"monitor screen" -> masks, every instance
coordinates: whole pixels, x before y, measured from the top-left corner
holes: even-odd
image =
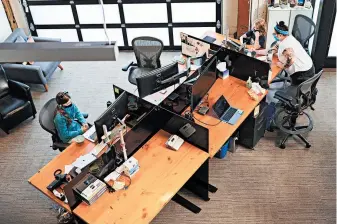
[[[170,86],[179,82],[179,79],[170,81],[165,83],[160,83],[167,79],[179,73],[178,63],[176,62],[171,64],[170,64],[160,68],[154,70],[140,77],[136,78],[139,97],[143,98],[144,97],[151,94],[166,88]]]
[[[225,61],[230,75],[244,81],[247,81],[250,76],[252,79],[257,78],[264,79],[268,79],[268,74],[270,66],[268,63],[259,60],[237,52],[227,49],[225,49],[221,54],[221,59],[218,60]]]
[[[217,78],[216,71],[217,56],[214,56],[204,64],[201,68],[199,77],[192,87],[191,111],[195,111],[194,110],[198,105],[209,90],[215,82]]]
[[[111,130],[118,124],[118,122],[117,118],[121,119],[127,114],[128,106],[127,108],[128,100],[128,96],[126,92],[123,92],[104,112],[98,119],[94,122],[97,136],[99,142],[101,142],[102,139],[101,139],[104,134],[103,127],[105,124],[109,132]]]
[[[191,57],[202,57],[204,54],[208,54],[208,50],[210,49],[210,44],[198,38],[195,38],[192,36],[181,32],[180,35],[181,38],[182,54]]]

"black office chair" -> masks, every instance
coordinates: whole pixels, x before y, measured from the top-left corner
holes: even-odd
[[[52,135],[52,139],[53,145],[51,146],[53,150],[57,150],[57,149],[62,152],[65,148],[69,146],[69,144],[67,143],[63,143],[59,137],[54,122],[55,111],[57,106],[57,103],[55,98],[53,98],[47,102],[43,107],[40,112],[39,117],[39,122],[41,127]],[[85,119],[89,116],[84,114],[83,114]]]
[[[321,76],[323,71],[320,71],[319,73],[297,86],[290,86],[285,89],[281,91],[277,91],[274,97],[279,100],[280,106],[277,111],[274,117],[274,123],[279,130],[287,134],[283,139],[280,144],[280,148],[285,149],[285,144],[289,137],[295,135],[299,137],[306,145],[306,149],[311,147],[310,143],[301,135],[310,132],[313,128],[313,121],[310,115],[303,110],[307,109],[309,106],[313,111],[314,109],[312,105],[315,103],[318,90],[317,90],[316,86]],[[308,124],[303,126],[297,126],[296,122],[300,115],[307,117]]]
[[[312,19],[306,16],[302,15],[297,15],[295,18],[293,27],[292,31],[292,35],[299,41],[305,50],[309,53],[308,47],[310,38],[314,35],[316,31],[316,27],[314,21],[313,23]]]
[[[0,127],[5,133],[9,134],[9,131],[23,121],[31,117],[35,118],[36,110],[30,91],[30,87],[22,83],[12,80],[8,80],[4,70],[0,64]]]
[[[69,144],[67,143],[63,143],[59,137],[55,126],[54,121],[55,112],[57,105],[56,99],[54,98],[53,98],[46,103],[41,110],[39,116],[39,122],[41,127],[52,135],[52,139],[53,145],[51,146],[53,150],[57,150],[57,149],[62,152]]]
[[[152,37],[148,37],[138,37],[132,40],[132,44],[135,55],[136,56],[137,64],[133,62],[122,68],[123,71],[127,71],[130,68],[128,79],[130,83],[137,85],[136,78],[142,76],[150,71],[161,67],[160,56],[163,50],[163,42],[156,38]]]

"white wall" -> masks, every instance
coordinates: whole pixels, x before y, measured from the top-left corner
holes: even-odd
[[[3,6],[2,2],[0,0],[0,42],[3,42],[12,32],[8,19]]]
[[[236,0],[223,0],[223,9],[222,13],[223,17],[223,27],[225,27],[227,25],[229,27],[230,35],[233,35],[237,30],[237,26],[238,8],[238,1]]]

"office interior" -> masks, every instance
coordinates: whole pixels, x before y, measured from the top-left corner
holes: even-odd
[[[290,7],[291,0],[283,7],[283,1],[242,0],[234,1],[221,0],[176,1],[118,1],[112,0],[76,1],[17,1],[1,0],[0,5],[0,45],[10,49],[10,54],[0,54],[1,83],[7,82],[9,92],[0,85],[0,112],[5,113],[10,103],[1,100],[16,97],[21,98],[9,114],[24,112],[10,121],[1,113],[0,145],[1,157],[0,223],[61,223],[60,213],[69,217],[68,223],[336,223],[336,32],[335,28],[336,2],[332,0],[310,0],[311,7],[300,6]],[[277,56],[270,59],[251,55],[249,46],[240,44],[239,37],[253,28],[255,19],[264,18],[267,28],[265,50],[274,40],[272,34],[275,22],[284,17],[290,27],[294,27],[295,16],[303,13],[314,25],[314,34],[304,45],[313,62],[318,81],[313,83],[316,100],[295,108],[284,95],[274,96],[282,103],[278,108],[290,110],[299,117],[297,122],[308,124],[305,115],[309,115],[313,126],[309,131],[301,133],[308,143],[297,136],[289,136],[283,147],[281,142],[289,133],[277,127],[272,131],[266,127],[267,117],[267,91],[250,96],[247,76],[267,90],[268,86],[283,71],[276,66]],[[57,190],[68,198],[67,204],[46,187],[55,180],[54,171],[59,168],[64,175],[65,167],[81,156],[92,152],[98,145],[86,139],[82,143],[58,144],[43,124],[42,112],[48,102],[55,102],[56,93],[67,91],[80,111],[88,114],[87,121],[95,127],[99,138],[105,135],[102,125],[113,118],[114,125],[109,124],[117,139],[111,145],[118,155],[117,163],[124,163],[123,145],[119,139],[122,125],[127,157],[137,159],[139,171],[129,178],[126,174],[118,176],[125,187],[110,193],[108,188],[91,206],[81,200],[72,187],[90,172],[88,166],[72,176],[73,183],[67,180]],[[47,60],[39,61],[39,55],[14,46],[30,43],[19,43],[17,36],[24,36],[23,41],[32,36],[36,44],[53,40],[55,44],[99,42],[103,48],[111,47],[111,55],[102,53],[99,60],[88,53],[80,56],[81,46],[73,44],[72,53],[56,52],[48,45],[42,46],[48,51]],[[146,41],[162,45],[157,73],[131,80],[129,74],[138,58],[132,40],[145,36],[152,38]],[[222,95],[236,111],[237,118],[230,121],[221,120],[214,105],[220,100]],[[195,50],[185,51],[185,35],[207,48],[201,58]],[[184,142],[177,151],[164,144],[172,135],[178,135]],[[227,79],[215,66],[225,61],[229,73]],[[185,136],[180,129],[187,124],[193,127],[193,133]],[[165,74],[168,64],[174,72],[159,81],[156,74]],[[130,110],[130,98],[137,102],[137,111]],[[120,121],[128,112],[130,116],[125,125]],[[103,51],[94,45],[92,55]],[[106,147],[94,157],[103,158]],[[208,107],[204,115],[197,112],[204,106]],[[10,37],[13,45],[2,45]],[[16,124],[7,130],[7,122]],[[27,57],[26,64],[22,64],[21,57]],[[270,5],[279,1],[278,8]],[[151,74],[153,68],[145,73]]]

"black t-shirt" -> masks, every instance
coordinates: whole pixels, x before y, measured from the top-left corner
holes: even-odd
[[[247,44],[251,44],[251,45],[255,43],[255,40],[256,38],[254,30],[251,30],[247,32],[246,35],[248,40]],[[266,39],[265,36],[260,35],[259,38],[259,45],[262,47],[264,47]]]

